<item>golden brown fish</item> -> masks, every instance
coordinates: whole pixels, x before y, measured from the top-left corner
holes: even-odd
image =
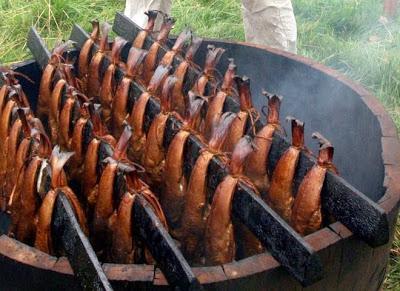
[[[206,91],[207,83],[210,87],[208,88],[212,91],[207,94],[213,96],[217,88],[217,81],[215,78],[215,74],[216,66],[226,49],[217,48],[213,45],[208,45],[208,52],[206,58],[204,67],[203,72],[196,82],[192,89],[195,94],[202,95],[206,95]]]
[[[88,69],[87,89],[87,93],[88,97],[98,97],[100,92],[101,85],[100,72],[101,65],[105,57],[107,52],[109,51],[108,36],[111,26],[107,23],[103,23],[101,30],[101,36],[99,48],[90,61]]]
[[[223,83],[219,92],[210,100],[205,119],[204,135],[207,140],[211,139],[212,130],[213,126],[218,122],[220,118],[223,113],[223,107],[227,96],[232,94],[233,81],[236,74],[236,66],[233,59],[229,59],[230,62],[227,70],[225,74]]]
[[[292,135],[292,146],[288,148],[280,158],[275,168],[272,176],[269,190],[265,200],[280,216],[288,222],[290,222],[291,213],[294,200],[293,185],[293,181],[301,150],[304,148],[304,123],[293,118],[287,118],[291,121]]]
[[[145,59],[144,64],[143,79],[145,84],[148,85],[154,73],[157,66],[157,60],[159,48],[165,44],[168,38],[168,36],[174,25],[175,20],[172,18],[165,15],[160,31],[156,41],[152,45],[149,50],[148,54]]]
[[[255,150],[251,153],[247,159],[245,169],[245,174],[253,181],[259,192],[263,193],[269,189],[268,157],[272,141],[273,135],[276,130],[282,131],[280,124],[279,115],[281,99],[275,95],[269,95],[268,93],[264,92],[268,99],[268,109],[267,124],[262,129],[258,131],[254,138]]]
[[[254,124],[258,117],[257,112],[253,107],[252,102],[252,98],[250,88],[250,79],[245,76],[241,77],[236,76],[234,79],[237,85],[239,91],[240,105],[240,110],[237,114],[237,116],[232,125],[229,133],[225,141],[224,147],[224,151],[228,152],[232,152],[237,143],[246,133],[246,127],[249,120],[254,128]]]
[[[317,164],[316,164],[308,171],[300,185],[293,205],[291,219],[291,223],[294,229],[301,235],[307,235],[321,228],[322,221],[321,204],[321,192],[324,182],[326,173],[329,169],[336,173],[337,171],[332,162],[334,149],[328,140],[318,133],[314,133],[313,138],[319,139],[320,146]]]
[[[218,186],[214,194],[210,212],[207,220],[207,224],[205,234],[205,259],[207,265],[212,265],[228,263],[234,260],[236,253],[235,232],[231,214],[232,202],[234,193],[239,180],[244,181],[250,185],[250,182],[242,176],[244,169],[244,162],[247,156],[253,151],[253,147],[251,143],[251,139],[247,136],[241,138],[235,148],[229,163],[229,173]],[[242,234],[241,238],[248,248],[247,253],[255,254],[263,250],[261,245],[255,237],[246,229],[240,224],[236,226]]]
[[[178,66],[175,71],[174,74],[177,80],[174,86],[173,90],[171,103],[172,109],[182,116],[184,116],[187,107],[188,101],[183,87],[184,87],[185,80],[189,66],[194,66],[193,60],[196,53],[202,42],[201,38],[194,36],[192,36],[191,44],[188,49],[186,53],[185,58]]]
[[[195,95],[190,95],[192,96],[188,113],[184,120],[183,128],[177,133],[169,145],[165,160],[164,183],[163,191],[160,192],[160,201],[167,216],[169,225],[173,228],[178,227],[183,209],[187,183],[186,178],[183,172],[184,158],[184,150],[186,142],[191,133],[196,134],[197,126],[201,117],[200,113],[205,101],[202,97],[196,98]]]
[[[174,45],[171,50],[170,50],[164,55],[159,64],[162,65],[167,66],[172,65],[175,56],[180,53],[187,41],[192,37],[192,33],[189,29],[185,29],[185,30],[181,32],[176,40]]]
[[[176,80],[173,76],[169,76],[165,82],[161,96],[161,111],[154,119],[151,124],[146,140],[143,159],[143,165],[146,170],[147,181],[152,186],[158,185],[162,180],[165,163],[165,152],[163,144],[164,140],[164,133],[168,117],[172,114],[170,111],[170,99],[173,86]]]
[[[121,133],[124,122],[128,114],[128,105],[129,91],[133,80],[139,76],[141,72],[142,63],[148,52],[146,51],[132,47],[129,52],[127,63],[127,68],[124,76],[119,84],[114,97],[112,101],[112,129],[114,136],[118,137]]]
[[[214,130],[207,149],[202,152],[196,161],[191,173],[186,192],[183,211],[179,230],[177,231],[177,235],[182,244],[182,250],[187,257],[194,261],[198,261],[203,253],[201,249],[203,240],[209,206],[207,202],[207,186],[206,181],[208,166],[211,160],[215,155],[223,157],[220,151],[227,134],[230,126],[236,115],[230,112],[222,114],[219,123],[214,125]]]
[[[155,22],[159,11],[155,10],[148,10],[150,11],[144,13],[148,16],[148,22],[145,28],[139,32],[134,41],[132,46],[136,48],[142,49],[146,39],[148,35],[152,33],[154,28]]]
[[[83,81],[85,84],[87,80],[88,69],[91,58],[91,52],[93,48],[94,44],[98,42],[100,35],[100,28],[99,21],[95,20],[91,22],[92,26],[92,32],[90,36],[85,42],[82,47],[79,54],[78,62],[78,66],[79,76]]]
[[[117,88],[117,80],[115,79],[115,75],[116,71],[120,65],[120,54],[122,49],[128,41],[120,37],[117,37],[114,42],[112,47],[111,56],[111,62],[104,74],[103,80],[101,82],[100,94],[99,99],[100,103],[102,106],[102,115],[104,120],[107,125],[110,120],[113,101]]]
[[[133,107],[132,111],[127,119],[128,124],[133,128],[133,132],[132,137],[130,141],[129,153],[129,158],[135,161],[141,161],[142,157],[144,153],[144,149],[146,142],[146,133],[144,129],[144,120],[146,107],[149,100],[151,96],[158,96],[161,86],[167,77],[171,67],[159,66],[156,71],[146,91],[141,94],[141,95],[136,101]]]

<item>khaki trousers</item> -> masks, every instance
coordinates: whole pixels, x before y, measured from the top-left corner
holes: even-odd
[[[246,41],[252,43],[269,46],[295,53],[297,52],[296,44],[297,36],[297,28],[292,5],[291,0],[242,0],[242,11]],[[143,13],[148,10],[160,10],[169,14],[171,10],[172,0],[126,0],[125,14],[143,28],[147,24],[147,18]]]

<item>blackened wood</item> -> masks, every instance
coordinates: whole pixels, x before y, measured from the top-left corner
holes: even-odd
[[[27,43],[28,48],[29,48],[33,55],[35,59],[40,65],[43,69],[46,66],[50,57],[50,53],[45,44],[43,40],[39,35],[35,28],[31,27],[28,34]]]
[[[322,198],[323,208],[340,221],[371,246],[376,247],[387,243],[389,239],[389,235],[388,222],[383,210],[379,205],[370,200],[367,196],[356,189],[343,179],[331,173],[328,173],[322,192]],[[130,41],[133,40],[141,29],[127,17],[120,13],[116,13],[113,29],[116,33]],[[268,166],[271,174],[280,157],[290,145],[287,139],[279,134],[275,134],[270,154]],[[315,163],[315,160],[303,152],[300,157],[299,164],[295,176],[295,190],[296,190],[307,172]],[[238,112],[239,108],[238,103],[229,96],[224,105],[224,111]],[[155,40],[150,36],[145,40],[151,43]],[[262,127],[262,122],[257,122],[256,129]],[[198,73],[193,67],[188,70]],[[174,61],[179,62],[179,55]],[[163,47],[161,50],[167,50]]]
[[[268,221],[258,221],[258,228],[265,229],[269,229],[268,233],[285,233],[285,235],[271,235],[266,247],[271,254],[295,277],[301,281],[305,285],[315,281],[321,278],[321,273],[317,274],[317,267],[304,270],[304,262],[313,262],[310,266],[318,266],[318,258],[302,237],[301,237],[289,226],[282,219],[278,219],[272,224]],[[190,135],[185,146],[185,166],[184,170],[185,174],[189,176],[192,168],[201,150],[207,147],[200,139],[193,135]],[[218,185],[227,174],[226,167],[220,158],[214,157],[209,166],[207,178],[207,184],[209,192],[213,194]],[[151,122],[160,111],[159,103],[155,98],[151,97],[147,106],[145,114],[145,130],[147,131]],[[166,141],[163,146],[168,146],[173,137],[181,127],[182,124],[171,115],[165,131]],[[257,213],[261,211],[268,212],[264,215],[273,219],[278,217],[272,209],[260,200],[262,207],[255,203],[248,205],[247,211]],[[81,47],[89,36],[83,29],[75,25],[71,34],[71,40],[76,42],[77,47]],[[302,252],[292,253],[288,251],[280,254],[281,246],[285,244],[289,236],[291,238],[292,248],[302,250]],[[240,215],[242,222],[258,235],[261,233],[255,231],[254,221],[253,217]],[[255,194],[249,188],[248,191],[242,191],[241,196],[247,196],[250,201]],[[93,51],[99,48],[94,44]],[[146,241],[148,244],[152,241]],[[233,200],[238,202],[241,200]],[[235,211],[233,215],[237,215]]]
[[[202,288],[196,277],[193,273],[188,263],[185,259],[166,229],[162,225],[162,224],[153,211],[150,205],[141,196],[137,196],[134,203],[134,210],[133,225],[135,233],[139,234],[143,240],[165,276],[169,284],[174,287],[178,287],[184,290],[202,290]]]
[[[386,213],[384,212],[382,208],[349,184],[342,178],[335,175],[331,172],[328,172],[324,184],[322,194],[322,201],[323,209],[332,215],[351,230],[355,234],[360,237],[372,247],[377,247],[388,243],[390,235],[389,230],[389,225]],[[328,196],[328,189],[330,189]]]
[[[9,227],[11,223],[11,219],[10,215],[5,212],[0,211],[0,235],[8,233]]]
[[[55,209],[53,216],[52,232],[55,243],[63,248],[74,271],[75,276],[84,290],[112,290],[111,286],[102,268],[92,247],[87,238],[82,231],[76,218],[73,210],[67,198],[64,193],[59,193],[56,200]]]

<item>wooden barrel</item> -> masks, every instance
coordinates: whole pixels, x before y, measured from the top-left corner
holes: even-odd
[[[390,242],[386,245],[373,249],[356,237],[338,221],[306,237],[306,241],[313,247],[321,258],[324,268],[324,279],[305,289],[284,270],[271,255],[265,253],[220,266],[192,268],[200,282],[208,289],[324,290],[378,290],[384,279],[399,206],[400,184],[395,182],[400,179],[400,148],[395,125],[378,100],[366,90],[335,71],[306,58],[277,50],[241,43],[208,40],[203,43],[196,61],[201,64],[204,60],[207,44],[214,44],[227,50],[218,68],[222,73],[226,67],[229,57],[233,57],[238,67],[238,74],[247,75],[252,81],[252,91],[255,105],[260,111],[266,102],[260,94],[262,89],[284,96],[282,111],[282,118],[289,114],[306,122],[306,143],[311,146],[311,132],[320,131],[332,142],[336,149],[335,162],[344,178],[374,201],[378,202],[387,214],[390,225]],[[0,286],[5,289],[80,289],[74,279],[72,270],[66,258],[55,258],[3,235],[0,239]],[[168,289],[165,278],[159,270],[151,265],[128,265],[104,264],[103,268],[115,289],[135,288]],[[36,62],[28,61],[16,65],[19,71],[27,75],[35,81],[34,85],[22,79],[22,84],[27,90],[30,98],[36,98],[40,79],[40,71]],[[6,216],[0,214],[0,228]]]

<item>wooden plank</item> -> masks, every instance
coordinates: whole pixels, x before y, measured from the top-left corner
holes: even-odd
[[[171,286],[178,287],[184,290],[201,290],[203,289],[196,277],[193,273],[188,263],[185,259],[166,229],[162,225],[150,206],[143,197],[137,196],[134,203],[134,217],[131,219],[136,223],[132,223],[136,234],[137,232],[143,240],[165,276],[168,282]]]
[[[82,231],[76,218],[73,210],[67,198],[64,193],[59,193],[56,201],[53,218],[52,231],[55,244],[61,246],[67,254],[68,259],[74,271],[75,276],[84,290],[113,290],[105,274],[89,241]]]
[[[34,58],[40,65],[42,69],[46,66],[51,55],[45,44],[43,40],[39,35],[35,28],[31,27],[28,34],[27,41],[27,45],[30,50],[32,53]]]
[[[262,234],[255,230],[261,228],[269,234],[269,237],[262,236],[268,250],[289,272],[304,284],[309,284],[321,278],[322,268],[317,256],[303,239],[267,205],[263,201],[258,199],[253,203],[245,205],[245,211],[251,213],[257,213],[264,211],[266,217],[272,218],[267,221],[254,221],[253,217],[237,214],[234,210],[234,215],[239,215],[239,219],[253,231],[258,235]],[[185,157],[185,174],[190,175],[191,170],[201,149],[206,148],[206,145],[199,140],[196,136],[190,135],[186,144]],[[209,166],[208,182],[207,184],[211,193],[213,193],[226,174],[226,167],[222,161],[218,158],[213,158]],[[151,97],[145,113],[145,130],[148,130],[150,123],[160,111],[160,107],[158,102],[155,98]],[[178,132],[182,124],[171,115],[167,123],[164,146],[167,148],[174,135]],[[75,25],[71,34],[71,39],[76,42],[77,47],[81,47],[89,36],[83,29]],[[287,251],[283,253],[279,252],[289,239],[295,252]],[[245,197],[251,201],[255,195],[249,188],[248,190],[240,193],[241,198]],[[140,86],[134,83],[132,87],[139,89],[136,93],[140,94]],[[234,199],[234,203],[242,201],[239,199]],[[305,264],[309,264],[310,268],[305,268]],[[95,45],[94,50],[99,49]],[[103,70],[107,67],[103,66]]]

